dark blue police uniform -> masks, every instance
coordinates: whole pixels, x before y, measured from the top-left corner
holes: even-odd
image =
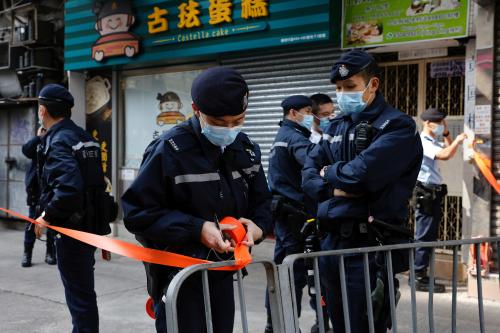
[[[327,232],[327,236],[321,241],[321,250],[330,250],[377,245],[378,241],[366,224],[369,216],[395,224],[403,224],[408,214],[407,207],[419,170],[422,158],[422,146],[412,118],[387,104],[381,94],[377,93],[373,102],[360,113],[342,113],[333,120],[326,131],[327,139],[315,147],[308,157],[303,170],[303,191],[318,202],[318,217],[322,229]],[[364,286],[363,258],[359,256],[346,256],[345,263],[351,332],[368,332]],[[335,332],[345,331],[343,315],[338,260],[338,256],[321,257],[320,264],[321,276],[327,289],[327,303]],[[347,53],[334,66],[332,72],[332,81],[336,82],[341,64],[345,79],[359,72],[374,60],[364,52],[355,50]],[[356,130],[362,121],[371,126],[371,142],[364,150],[356,152]],[[370,276],[372,289],[375,285],[377,265],[374,257],[370,257]],[[376,318],[375,326],[377,332],[386,332],[386,318]],[[333,196],[333,189],[338,189],[353,195],[351,197],[341,196]],[[402,265],[393,254],[395,272]],[[321,169],[328,165],[323,178],[319,174]],[[351,62],[353,51],[357,62]],[[387,302],[384,313],[388,313]],[[350,70],[352,75],[346,76]]]
[[[280,122],[280,127],[270,151],[269,168],[268,175],[270,188],[274,195],[282,196],[284,201],[291,207],[297,208],[300,212],[277,212],[274,222],[274,232],[276,239],[274,253],[274,260],[276,264],[281,264],[287,255],[304,252],[304,241],[300,234],[300,230],[307,219],[306,215],[312,216],[315,212],[311,202],[306,199],[301,186],[301,171],[307,155],[315,145],[309,139],[311,131],[298,123],[287,118]],[[297,304],[299,317],[301,310],[301,304],[303,289],[307,283],[305,266],[303,260],[298,260],[294,267],[294,279]],[[282,103],[283,109],[293,109],[297,110],[312,105],[312,101],[306,96],[297,95],[286,98]],[[270,333],[270,312],[268,295],[266,290],[266,307],[268,315],[268,326],[266,330]]]
[[[100,157],[100,149],[98,144],[86,131],[79,127],[70,118],[64,118],[48,129],[42,140],[42,153],[44,162],[40,181],[41,189],[40,206],[43,211],[42,215],[49,224],[92,232],[82,219],[87,205],[86,188],[92,188],[105,187]],[[79,241],[63,235],[59,235],[56,240],[56,250],[58,267],[64,287],[66,301],[72,317],[73,332],[99,332],[98,311],[94,286],[94,260],[95,247],[83,243]],[[43,88],[39,95],[40,103],[60,103],[72,108],[73,99],[69,92],[60,85],[50,84]],[[82,161],[78,160],[76,156],[82,156]]]
[[[38,175],[37,148],[41,143],[41,139],[39,136],[35,136],[24,144],[22,147],[22,151],[25,156],[31,160],[29,167],[25,175],[25,182],[27,197],[27,204],[29,208],[29,217],[35,219],[38,217],[37,213],[37,208],[40,195],[40,189],[38,181]],[[25,228],[23,261],[22,262],[23,267],[27,267],[31,266],[31,262],[32,252],[36,238],[33,223],[28,222]],[[45,261],[50,264],[55,264],[54,241],[55,233],[53,230],[49,229],[46,234],[47,235],[46,248],[46,257]]]
[[[229,259],[228,255],[221,255],[203,245],[200,241],[202,227],[205,221],[216,221],[228,216],[250,219],[266,233],[271,227],[270,208],[271,198],[262,166],[259,146],[251,141],[244,133],[239,133],[233,143],[223,147],[212,144],[202,132],[199,118],[194,117],[176,126],[164,134],[148,148],[137,178],[122,197],[125,225],[144,245],[197,258],[217,261]],[[206,114],[232,115],[231,112],[239,114],[246,109],[246,98],[242,109],[241,100],[243,93],[232,97],[227,87],[236,82],[236,88],[230,91],[239,90],[241,85],[246,85],[240,75],[232,70],[221,68],[212,68],[201,74],[192,86],[193,102]],[[209,282],[214,332],[232,332],[234,320],[233,272],[209,272]],[[179,332],[205,332],[206,328],[201,277],[197,275],[189,279],[180,289],[178,308]],[[166,332],[165,307],[161,299],[170,281],[179,269],[163,266],[151,265],[146,268],[151,273],[153,289],[148,289],[154,300],[157,332]],[[199,89],[203,90],[203,98],[207,98],[207,105],[195,97]],[[233,97],[240,103],[232,111],[227,111]],[[206,86],[216,90],[206,97]],[[217,105],[217,110],[208,110],[213,105]],[[215,75],[219,79],[211,80],[210,75]]]

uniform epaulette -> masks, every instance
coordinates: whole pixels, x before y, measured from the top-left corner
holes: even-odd
[[[169,146],[173,151],[178,152],[184,151],[192,148],[196,146],[196,139],[193,134],[189,132],[181,127],[178,127],[162,135],[161,139],[166,142],[167,146]]]

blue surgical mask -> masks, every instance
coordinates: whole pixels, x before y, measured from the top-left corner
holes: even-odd
[[[357,113],[361,112],[366,108],[367,104],[363,99],[363,95],[366,90],[370,84],[371,80],[370,80],[367,85],[365,89],[361,91],[349,92],[337,92],[337,102],[341,111],[346,114]]]
[[[437,136],[441,136],[444,132],[444,125],[440,124],[439,125],[438,124],[434,130],[431,131]]]
[[[312,115],[303,115],[303,119],[299,124],[305,128],[309,130],[311,130],[314,118],[314,116]]]
[[[241,130],[242,126],[230,127],[232,128],[210,125],[203,119],[204,125],[202,129],[202,132],[209,141],[214,145],[224,147],[229,145],[233,143]]]
[[[330,123],[330,119],[328,117],[324,117],[319,119],[320,121],[319,127],[322,132],[325,132],[328,127]]]

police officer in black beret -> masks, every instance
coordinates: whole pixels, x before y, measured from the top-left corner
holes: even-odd
[[[220,233],[227,228],[217,222],[227,216],[238,218],[247,227],[247,245],[251,246],[261,241],[271,227],[271,197],[262,166],[259,146],[253,142],[241,131],[248,102],[248,87],[241,75],[232,69],[223,67],[215,67],[205,71],[194,80],[191,91],[195,116],[169,130],[147,148],[138,176],[122,197],[125,225],[144,245],[202,259],[218,261],[232,258],[232,244]],[[210,297],[214,332],[232,332],[234,320],[233,272],[209,272]],[[206,332],[205,315],[201,280],[198,276],[187,280],[180,289],[178,308],[179,332]],[[171,280],[180,269],[148,264],[147,269],[149,292],[154,300],[157,332],[166,332],[165,309],[162,297]]]
[[[446,161],[452,158],[456,153],[458,148],[466,138],[465,133],[459,134],[454,140],[449,131],[446,120],[446,114],[435,108],[429,108],[420,115],[423,122],[423,129],[420,137],[422,142],[424,155],[415,190],[416,202],[415,218],[416,217],[415,239],[417,242],[432,241],[436,241],[438,236],[439,225],[442,215],[441,205],[447,193],[447,188],[443,181],[438,164],[438,160]],[[415,252],[415,265],[416,281],[415,286],[418,291],[429,291],[429,279],[427,275],[427,270],[429,263],[429,258],[430,248],[417,248]],[[446,287],[442,284],[434,283],[434,292],[444,292]]]
[[[29,217],[35,219],[40,215],[37,214],[36,207],[38,206],[40,194],[40,189],[38,177],[38,173],[40,172],[37,154],[37,150],[42,138],[46,131],[43,127],[39,127],[36,135],[22,146],[22,151],[25,156],[31,160],[30,166],[25,175],[25,181],[27,196],[27,204],[29,208]],[[32,253],[36,238],[34,225],[32,223],[28,222],[25,229],[24,244],[24,251],[22,259],[22,267],[31,267],[32,263]],[[47,230],[46,253],[45,262],[50,265],[56,265],[56,260],[54,243],[55,239],[55,233],[52,229]]]
[[[352,50],[342,55],[332,68],[331,82],[336,85],[337,99],[341,114],[332,120],[325,133],[331,138],[316,146],[308,156],[303,171],[303,186],[305,193],[316,200],[319,204],[317,213],[321,229],[328,234],[321,242],[321,250],[329,250],[371,246],[387,242],[388,231],[368,223],[370,217],[401,227],[405,226],[408,216],[407,202],[411,196],[422,161],[422,146],[412,118],[387,104],[379,90],[380,82],[378,67],[372,55],[360,50]],[[345,256],[345,265],[351,332],[368,332],[368,326],[362,256]],[[320,264],[321,275],[327,288],[327,304],[335,333],[345,332],[341,292],[338,256],[321,257]],[[386,332],[389,316],[388,287],[382,290],[381,308],[375,310],[375,332]],[[377,275],[385,273],[383,257],[369,255],[371,288],[375,288]],[[394,271],[399,272],[407,269],[408,265],[393,254]],[[380,280],[387,286],[387,278],[395,278],[386,276]],[[406,251],[402,258],[409,258]]]
[[[275,264],[280,264],[287,255],[304,252],[304,239],[300,232],[307,219],[313,216],[315,212],[315,205],[306,198],[301,187],[302,178],[301,173],[307,155],[315,145],[309,140],[314,117],[312,111],[312,101],[309,97],[301,95],[293,95],[284,99],[281,104],[283,111],[284,120],[280,122],[280,127],[270,151],[269,168],[268,174],[270,187],[274,197],[274,231],[276,238],[274,257]],[[296,264],[294,273],[295,290],[299,317],[301,310],[302,291],[307,282],[304,261],[300,260]],[[270,315],[268,298],[266,294],[267,322],[265,332],[273,332],[272,321]]]
[[[42,139],[38,153],[39,159],[43,165],[40,180],[41,192],[38,222],[101,234],[108,234],[111,230],[106,222],[96,226],[92,223],[99,223],[93,211],[102,212],[101,207],[89,206],[94,200],[91,193],[102,193],[106,187],[102,170],[99,144],[84,130],[76,125],[70,118],[74,100],[69,91],[61,85],[49,84],[40,91],[38,115],[40,122],[47,132]],[[72,317],[73,332],[98,332],[98,311],[94,286],[95,247],[86,244],[64,235],[59,235],[56,239],[57,262],[64,288],[66,301]],[[41,236],[44,227],[37,225],[35,231],[37,238]]]

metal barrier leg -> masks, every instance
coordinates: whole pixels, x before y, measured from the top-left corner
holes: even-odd
[[[414,249],[409,249],[409,254],[410,276],[410,282],[411,300],[412,322],[413,333],[418,333],[417,316],[416,296],[415,283],[415,272],[414,253]]]
[[[325,329],[323,317],[323,309],[321,303],[322,294],[321,289],[319,274],[319,269],[318,258],[314,258],[313,260],[314,276],[314,283],[316,295],[315,299],[316,303],[316,313],[319,326],[319,332],[321,333],[325,333]]]
[[[248,324],[246,312],[246,304],[243,286],[242,274],[241,270],[237,270],[237,279],[239,295],[240,306],[240,310],[242,323],[242,328],[244,333],[248,333]]]
[[[458,261],[458,251],[456,246],[454,246],[453,249],[453,259],[452,292],[452,311],[451,315],[452,323],[452,333],[456,333],[456,322],[457,300],[457,283]]]
[[[207,270],[203,270],[202,273],[203,294],[204,300],[205,311],[206,323],[207,333],[213,333],[213,327],[211,310],[210,293],[209,289],[208,272]]]
[[[430,333],[434,333],[434,317],[433,304],[434,288],[435,256],[435,252],[434,248],[431,248],[430,259],[429,285],[428,313],[429,319],[429,331]]]
[[[298,321],[293,309],[293,304],[295,297],[292,292],[293,289],[291,281],[294,279],[290,275],[290,271],[289,266],[285,265],[279,265],[278,268],[279,286],[280,290],[282,307],[283,311],[283,322],[284,332],[299,332]],[[273,322],[273,329],[275,322],[274,316],[272,316]]]
[[[389,292],[390,306],[392,326],[392,332],[397,333],[397,325],[396,310],[395,297],[394,278],[392,262],[392,255],[390,250],[386,252],[387,264],[388,283],[389,287]]]
[[[340,255],[339,267],[340,271],[341,293],[342,296],[343,310],[345,328],[345,332],[350,333],[351,333],[350,321],[349,314],[349,305],[347,293],[346,282],[345,266],[344,261],[344,255]]]
[[[481,243],[477,243],[476,245],[475,243],[476,251],[476,266],[477,288],[478,305],[479,313],[479,317],[480,331],[481,333],[485,332],[484,323],[484,316],[483,301],[482,288],[481,265],[481,256],[480,249]]]
[[[364,273],[366,300],[368,317],[369,327],[369,331],[370,333],[374,333],[375,332],[374,327],[373,308],[371,294],[370,271],[369,266],[369,262],[368,253],[364,253],[363,255],[364,269]]]
[[[260,263],[264,266],[266,273],[268,291],[269,299],[269,303],[273,327],[273,331],[278,333],[282,333],[286,332],[284,328],[283,311],[284,308],[282,304],[282,296],[280,288],[280,284],[278,280],[278,271],[276,266],[273,262],[269,261],[262,261],[258,263]]]

